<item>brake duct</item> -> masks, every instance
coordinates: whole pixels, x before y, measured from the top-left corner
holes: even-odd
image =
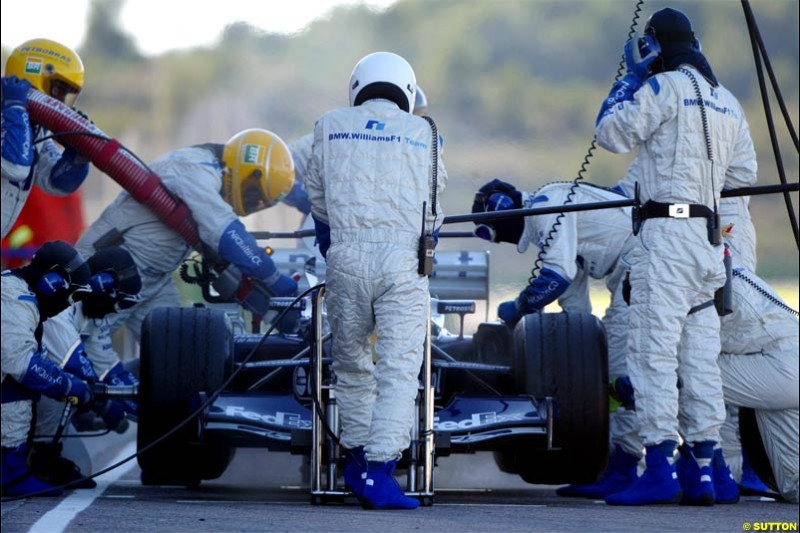
[[[196,247],[200,241],[196,223],[193,219],[188,206],[170,192],[162,183],[161,179],[116,140],[109,137],[88,119],[61,102],[39,91],[31,89],[28,93],[27,99],[29,115],[32,121],[58,136],[59,143],[72,148],[90,159],[95,166],[114,180],[137,201],[150,209],[163,223],[176,232],[191,246]]]

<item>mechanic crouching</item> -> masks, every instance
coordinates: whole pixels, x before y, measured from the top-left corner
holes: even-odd
[[[100,382],[110,385],[137,385],[139,380],[124,368],[113,348],[108,317],[119,310],[127,309],[138,303],[141,286],[141,279],[130,254],[122,248],[112,247],[98,251],[86,261],[91,271],[90,285],[92,292],[63,312],[44,323],[43,334],[48,357],[69,373],[89,383]],[[30,468],[41,479],[56,485],[76,482],[71,488],[92,488],[97,484],[91,479],[85,479],[76,463],[62,456],[62,443],[53,441],[64,410],[64,403],[48,398],[41,398],[37,407],[37,423]],[[122,433],[128,428],[127,416],[135,420],[138,413],[138,406],[135,401],[110,399],[99,401],[95,399],[86,415],[101,417],[107,428]]]
[[[245,228],[239,218],[269,207],[282,200],[292,188],[294,173],[291,156],[284,142],[276,134],[260,129],[249,129],[238,133],[225,144],[209,143],[176,150],[155,161],[151,167],[167,189],[186,204],[198,226],[199,236],[206,247],[205,256],[215,255],[237,267],[272,295],[283,296],[295,295],[297,288],[296,282],[278,271],[273,261]],[[167,226],[147,207],[136,201],[127,191],[123,191],[78,240],[76,247],[87,256],[109,246],[119,246],[131,254],[142,278],[141,302],[133,308],[119,310],[110,319],[112,333],[125,324],[139,340],[143,318],[156,307],[179,307],[180,299],[172,274],[192,250],[179,234]]]
[[[721,372],[725,404],[754,409],[761,438],[780,495],[789,502],[798,503],[798,472],[800,468],[800,454],[798,440],[800,429],[800,403],[798,398],[800,363],[798,354],[800,347],[797,312],[789,308],[766,283],[753,273],[744,268],[734,268],[732,284],[732,313],[721,318],[721,340],[722,352],[718,361]]]
[[[60,495],[61,491],[38,479],[30,472],[27,462],[33,430],[35,412],[32,406],[40,394],[56,399],[66,399],[78,405],[87,405],[91,399],[91,391],[85,382],[64,371],[57,365],[46,358],[42,337],[43,323],[90,293],[90,270],[81,256],[72,246],[61,241],[53,241],[44,244],[36,253],[28,266],[2,273],[2,408],[2,427],[0,438],[2,442],[2,491],[4,496],[11,496],[42,493],[37,495]]]
[[[447,177],[441,159],[435,125],[413,115],[415,74],[406,60],[392,53],[380,52],[366,56],[355,66],[349,83],[351,107],[330,111],[317,122],[306,184],[308,189],[320,250],[327,262],[327,304],[332,333],[332,354],[342,426],[341,445],[348,449],[344,474],[345,483],[366,508],[414,509],[420,502],[406,496],[392,475],[403,451],[409,446],[423,352],[430,298],[424,258],[432,258],[435,232],[443,219],[437,200]],[[369,335],[377,329],[376,361],[373,365]]]
[[[478,225],[475,230],[477,236],[493,242],[512,242],[522,254],[533,244],[537,247],[541,263],[537,276],[533,277],[515,300],[501,303],[498,308],[498,317],[512,327],[526,314],[539,312],[556,299],[564,311],[591,313],[588,279],[605,279],[612,298],[602,320],[608,341],[609,378],[612,382],[628,373],[626,358],[627,350],[628,310],[623,297],[622,278],[615,269],[624,246],[631,236],[630,207],[598,210],[570,212],[493,221]],[[545,185],[533,193],[519,191],[511,184],[496,180],[486,184],[477,192],[471,212],[488,212],[522,208],[536,208],[619,200],[619,194],[588,183],[554,183]],[[629,488],[636,480],[636,466],[643,454],[636,413],[622,406],[610,414],[611,453],[608,470],[598,482],[584,485],[571,485],[557,490],[558,495],[599,498]]]

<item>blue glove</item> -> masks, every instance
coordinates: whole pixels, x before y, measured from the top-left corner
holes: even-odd
[[[514,327],[516,324],[522,317],[518,309],[515,301],[507,301],[499,304],[497,311],[498,317],[509,326]]]
[[[281,274],[272,282],[270,284],[263,280],[262,281],[271,291],[276,296],[283,297],[296,296],[298,292],[298,287],[296,282],[291,277]]]
[[[32,87],[30,83],[24,79],[19,79],[14,75],[9,77],[3,77],[0,83],[2,90],[2,107],[4,108],[15,106],[21,106],[27,108],[27,96],[28,92]]]
[[[223,258],[236,266],[246,275],[256,280],[260,280],[269,286],[275,283],[279,275],[276,266],[265,250],[258,245],[255,239],[237,218],[229,224],[222,233],[218,246],[219,253]]]
[[[91,390],[85,382],[74,376],[67,374],[70,384],[69,390],[65,396],[71,399],[74,398],[78,405],[88,405],[92,400],[93,395]]]
[[[92,383],[98,381],[99,378],[93,366],[86,353],[82,342],[72,352],[69,356],[63,367],[65,371],[87,382]]]
[[[540,271],[538,276],[522,291],[516,301],[517,307],[521,314],[527,314],[539,311],[547,305],[557,299],[569,287],[570,282],[551,269],[543,267]]]
[[[108,428],[120,434],[125,432],[129,425],[126,418],[126,410],[121,401],[113,400],[108,400],[100,404],[93,406],[93,409],[104,422]]]
[[[611,114],[613,107],[626,101],[632,101],[636,92],[641,88],[643,82],[635,74],[629,73],[613,85],[608,97],[604,101],[602,105],[596,121],[596,126],[606,115]]]
[[[305,215],[311,212],[311,203],[309,199],[305,185],[301,180],[295,178],[295,180],[292,188],[288,194],[283,200],[285,204],[295,208]]]
[[[113,386],[130,386],[139,384],[138,378],[132,373],[125,368],[121,362],[115,365],[107,372],[102,381],[107,384]],[[123,408],[125,412],[135,417],[138,417],[138,403],[132,400],[114,400],[114,403],[118,404]]]
[[[21,167],[29,167],[33,165],[35,152],[32,136],[32,130],[27,109],[27,91],[31,87],[27,80],[19,80],[14,76],[2,78],[2,155],[3,159]],[[30,173],[21,168],[17,175],[9,175],[8,179],[19,183],[29,177]],[[4,179],[6,178],[4,169]]]
[[[626,43],[624,53],[626,62],[627,72],[625,76],[614,84],[608,96],[602,105],[596,121],[596,126],[607,115],[611,113],[614,106],[626,101],[632,101],[636,92],[641,88],[649,73],[649,67],[658,56],[660,52],[660,48],[658,44],[650,35],[630,40]]]
[[[19,381],[20,384],[29,389],[43,394],[49,397],[59,399],[63,398],[67,396],[71,386],[70,381],[70,375],[65,372],[57,365],[43,356],[40,352],[36,352],[32,356],[27,369]]]
[[[325,222],[316,218],[313,214],[312,216],[315,226],[316,239],[322,256],[326,259],[327,252],[331,243],[330,231],[330,226]]]
[[[86,158],[71,148],[67,148],[53,167],[51,171],[51,184],[60,191],[67,194],[71,193],[77,190],[88,175],[90,168]]]
[[[632,74],[638,78],[641,84],[649,75],[649,68],[659,55],[661,50],[657,41],[649,34],[629,40],[625,45],[624,52],[627,73]]]

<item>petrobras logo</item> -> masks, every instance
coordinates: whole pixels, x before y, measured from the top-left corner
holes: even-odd
[[[43,62],[41,58],[29,58],[26,60],[25,71],[26,74],[32,74],[37,75],[41,74],[42,70]]]
[[[385,123],[380,122],[376,120],[375,120],[370,119],[366,124],[365,129],[375,130],[379,131],[383,131],[385,128]]]
[[[242,162],[248,164],[254,164],[258,162],[260,153],[262,147],[258,145],[248,144],[244,146],[242,157]]]
[[[56,59],[64,63],[72,63],[72,58],[66,55],[61,54],[55,50],[47,48],[35,47],[28,46],[20,48],[20,52],[30,54],[38,54],[51,57]],[[38,61],[42,61],[39,58]]]

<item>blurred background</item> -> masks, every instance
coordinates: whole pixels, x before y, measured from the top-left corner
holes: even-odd
[[[249,126],[270,129],[289,141],[312,131],[315,120],[329,109],[347,105],[347,85],[352,67],[363,55],[380,49],[398,53],[409,59],[428,98],[430,111],[445,139],[445,158],[450,178],[443,204],[446,214],[468,213],[475,190],[491,178],[503,178],[528,191],[551,181],[574,179],[592,139],[596,114],[615,77],[636,4],[631,0],[374,1],[367,4],[319,0],[194,2],[179,0],[73,0],[69,1],[6,0],[1,4],[3,66],[8,53],[25,39],[49,37],[76,48],[86,65],[86,85],[77,104],[100,128],[148,161],[171,150],[201,142],[222,142]],[[751,47],[740,2],[720,1],[644,1],[638,30],[653,12],[668,5],[687,12],[718,79],[742,100],[759,156],[759,184],[779,183],[758,88]],[[755,198],[750,204],[758,233],[759,274],[777,285],[790,304],[797,307],[798,255],[782,196]],[[752,6],[791,116],[798,119],[798,0],[752,0]],[[536,255],[519,256],[513,246],[489,244],[475,239],[445,240],[443,249],[490,249],[492,256],[493,301],[515,294],[525,284]],[[94,169],[82,189],[85,223],[91,223],[120,190],[114,182]],[[631,158],[597,150],[584,176],[592,182],[610,186],[624,175]],[[250,229],[277,231],[297,229],[301,215],[285,206],[278,206],[244,220]],[[788,179],[798,181],[798,158],[780,117],[775,117]],[[295,246],[291,240],[272,245]]]

